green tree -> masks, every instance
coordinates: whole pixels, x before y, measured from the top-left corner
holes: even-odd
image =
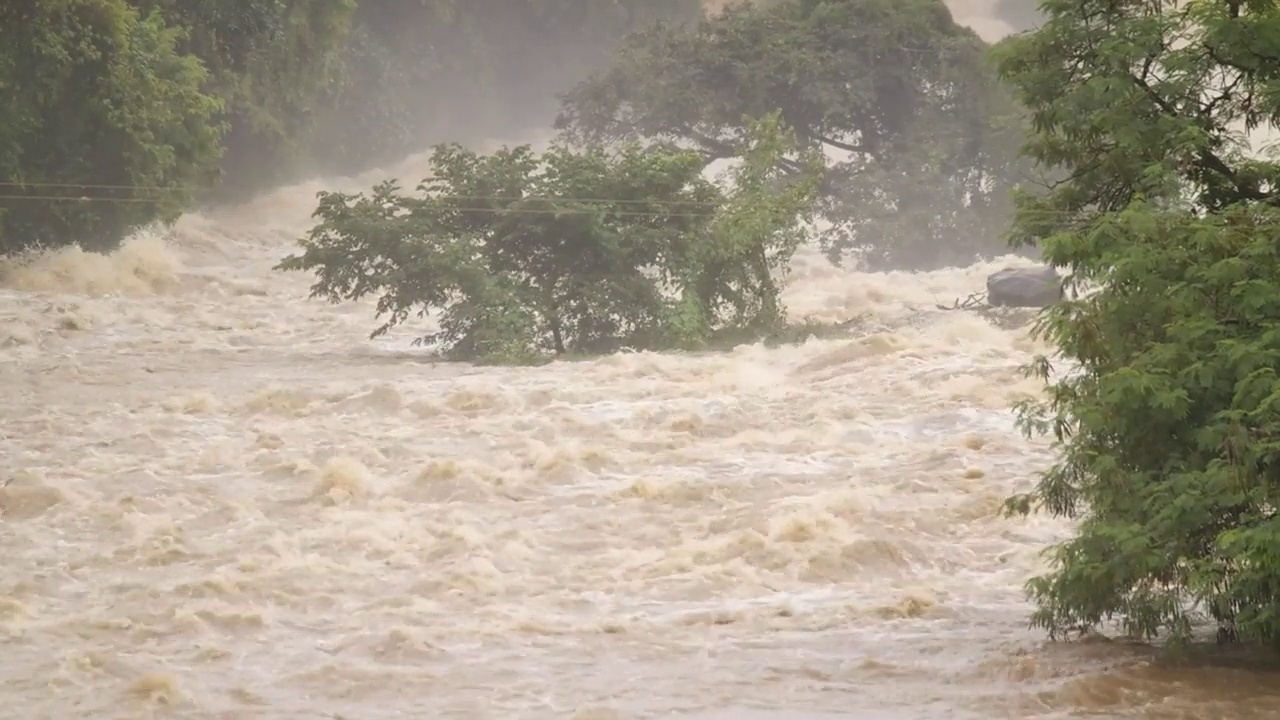
[[[779,110],[805,147],[845,158],[831,161],[823,185],[822,214],[834,227],[823,235],[823,247],[834,262],[854,252],[871,268],[922,268],[971,263],[980,254],[999,254],[1008,251],[1000,236],[1009,215],[1008,191],[1019,177],[1017,149],[1022,139],[1022,117],[986,61],[987,46],[971,31],[955,23],[942,0],[789,0],[768,5],[736,4],[690,28],[666,23],[633,35],[610,70],[592,76],[567,94],[557,124],[568,140],[586,142],[646,140],[692,144],[709,162],[735,155],[734,138],[743,136],[742,118]]]
[[[1127,632],[1148,638],[1167,632],[1175,641],[1187,640],[1200,620],[1216,619],[1224,635],[1280,643],[1280,423],[1280,249],[1273,237],[1280,224],[1280,164],[1257,157],[1239,128],[1266,128],[1280,115],[1280,14],[1271,3],[1199,0],[1179,4],[1098,0],[1045,0],[1042,28],[1000,46],[999,66],[1031,112],[1034,130],[1026,149],[1039,163],[1064,170],[1064,180],[1048,193],[1021,197],[1012,235],[1017,242],[1041,242],[1048,261],[1070,268],[1078,297],[1047,310],[1036,330],[1056,343],[1068,371],[1049,383],[1046,401],[1023,403],[1020,419],[1028,433],[1051,433],[1062,454],[1030,493],[1010,498],[1009,509],[1026,513],[1037,508],[1080,520],[1076,536],[1052,548],[1052,569],[1027,585],[1039,607],[1032,621],[1056,634],[1118,619]],[[1032,369],[1048,381],[1052,367],[1041,357]]]
[[[668,147],[627,146],[614,156],[599,148],[577,152],[558,146],[539,156],[525,145],[482,156],[452,144],[435,148],[432,179],[423,182],[421,198],[399,195],[394,181],[377,185],[369,196],[322,193],[317,225],[302,242],[303,252],[283,259],[280,270],[316,272],[312,295],[335,302],[379,294],[377,312],[388,317],[372,334],[377,337],[414,314],[440,310],[439,331],[421,338],[452,358],[523,363],[554,354],[604,351],[623,346],[652,349],[701,346],[717,332],[746,329],[764,332],[783,320],[778,282],[803,235],[802,226],[814,195],[817,165],[812,155],[796,158],[812,172],[780,185],[775,170],[779,155],[794,155],[794,139],[774,115],[748,125],[742,164],[731,173],[738,189],[727,191],[702,176],[703,160],[696,152]]]
[[[0,103],[6,111],[0,123],[0,177],[10,184],[1,195],[23,197],[0,199],[0,254],[38,245],[54,246],[78,243],[89,250],[112,248],[128,231],[156,220],[174,219],[189,199],[191,187],[210,182],[220,155],[219,100],[201,92],[206,73],[198,60],[177,51],[182,32],[166,26],[159,14],[140,15],[123,0],[62,0],[58,2],[13,2],[0,4]],[[144,186],[151,189],[142,194],[105,186]],[[81,196],[97,197],[97,201],[77,201]]]
[[[158,9],[169,24],[187,30],[179,49],[200,58],[209,72],[208,90],[223,99],[228,132],[224,139],[222,183],[216,195],[222,198],[244,197],[291,177],[307,167],[311,138],[318,119],[323,117],[344,87],[343,61],[357,0],[131,0],[144,14]]]

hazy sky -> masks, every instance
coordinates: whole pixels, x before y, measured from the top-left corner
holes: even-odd
[[[958,22],[973,28],[983,39],[989,42],[997,40],[1011,32],[1010,26],[1003,22],[995,19],[993,8],[998,0],[944,0]],[[704,0],[704,4],[708,11],[717,11],[735,0]]]
[[[950,8],[957,22],[969,26],[985,40],[991,42],[998,40],[1011,32],[1012,28],[1004,22],[995,18],[994,6],[998,0],[945,0],[946,5]]]

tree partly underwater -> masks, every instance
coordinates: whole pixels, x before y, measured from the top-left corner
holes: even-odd
[[[1001,44],[997,63],[1031,113],[1034,130],[1025,149],[1037,162],[1064,170],[1067,178],[1046,194],[1019,197],[1013,239],[1041,244],[1048,261],[1070,269],[1076,297],[1046,311],[1036,329],[1060,348],[1062,373],[1041,357],[1032,369],[1049,382],[1047,399],[1020,407],[1025,430],[1051,434],[1062,454],[1030,493],[1010,498],[1009,509],[1026,513],[1037,507],[1079,521],[1075,536],[1052,549],[1052,569],[1027,585],[1039,608],[1032,621],[1056,635],[1116,620],[1133,636],[1189,641],[1201,621],[1217,621],[1220,635],[1280,645],[1280,262],[1280,164],[1253,151],[1245,131],[1273,130],[1280,115],[1280,12],[1272,2],[1193,0],[1178,3],[1099,0],[1044,0],[1041,29]]]
[[[316,214],[321,221],[302,242],[303,252],[281,261],[280,270],[314,272],[313,296],[337,302],[378,295],[377,312],[388,319],[372,334],[377,337],[411,316],[438,313],[439,330],[418,340],[435,345],[447,357],[491,363],[530,362],[567,353],[702,347],[719,333],[763,335],[786,321],[780,293],[789,260],[803,239],[821,164],[814,152],[797,151],[794,135],[774,114],[746,123],[747,134],[735,151],[744,159],[720,185],[703,176],[704,160],[698,152],[669,146],[627,145],[615,154],[598,147],[578,151],[561,145],[539,155],[528,146],[504,148],[486,157],[452,144],[436,147],[432,178],[419,185],[420,196],[401,195],[394,180],[379,184],[368,194],[323,193]],[[778,172],[782,159],[801,173],[781,179]]]

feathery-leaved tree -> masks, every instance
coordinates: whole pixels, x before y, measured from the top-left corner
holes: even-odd
[[[1237,0],[1132,1],[1044,0],[1041,29],[1001,44],[999,66],[1031,113],[1034,130],[1026,149],[1038,162],[1065,173],[1065,180],[1048,193],[1020,198],[1013,238],[1042,245],[1047,260],[1073,270],[1072,283],[1084,294],[1047,310],[1038,328],[1061,350],[1062,373],[1052,377],[1050,362],[1040,357],[1033,368],[1050,382],[1046,399],[1021,407],[1025,429],[1052,434],[1062,454],[1031,492],[1010,499],[1010,510],[1039,508],[1080,520],[1075,536],[1052,549],[1052,570],[1027,585],[1038,606],[1033,622],[1055,634],[1117,620],[1131,635],[1188,640],[1201,620],[1217,620],[1221,635],[1280,644],[1280,346],[1280,166],[1251,147],[1245,131],[1273,129],[1280,114],[1280,12],[1272,2]]]

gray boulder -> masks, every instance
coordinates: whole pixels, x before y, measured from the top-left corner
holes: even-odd
[[[1053,267],[1045,266],[1005,268],[989,276],[987,280],[987,300],[990,305],[1002,307],[1029,307],[1042,308],[1056,303],[1064,297],[1064,288],[1062,280]]]

